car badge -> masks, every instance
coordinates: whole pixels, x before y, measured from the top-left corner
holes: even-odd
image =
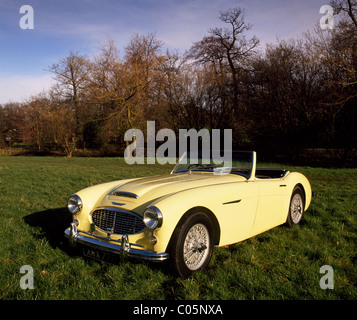
[[[112,202],[113,206],[114,205],[122,206],[127,204],[126,203],[122,203]]]

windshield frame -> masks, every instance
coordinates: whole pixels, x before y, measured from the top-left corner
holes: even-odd
[[[231,158],[229,162],[230,166],[219,166],[226,163],[221,159],[212,159],[212,154],[224,154],[224,151],[217,151],[221,153],[209,153],[210,157],[210,163],[195,163],[197,159],[203,159],[202,154],[205,154],[201,152],[192,156],[190,152],[186,151],[182,155],[171,172],[171,174],[176,174],[187,173],[191,174],[196,172],[201,173],[207,172],[216,175],[223,175],[232,174],[242,176],[248,180],[254,179],[255,173],[255,166],[256,156],[254,151],[243,151],[234,150],[230,151]],[[248,166],[240,167],[234,166],[234,162],[244,162],[248,164]],[[205,158],[204,160],[206,161],[209,159]],[[196,165],[198,167],[190,167]]]

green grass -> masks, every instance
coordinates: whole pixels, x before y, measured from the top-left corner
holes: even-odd
[[[207,270],[197,273],[185,280],[173,277],[164,265],[129,261],[116,265],[85,259],[71,250],[63,234],[71,219],[65,207],[68,196],[78,190],[91,185],[112,180],[166,173],[170,171],[172,166],[156,166],[148,165],[132,166],[126,165],[123,159],[106,158],[0,157],[0,299],[188,299],[353,299],[357,299],[356,230],[357,169],[326,169],[305,167],[289,168],[303,173],[308,177],[317,196],[313,201],[301,225],[291,229],[282,226],[227,248],[215,248],[212,260]],[[318,272],[323,265],[331,265],[334,270],[334,290],[322,290],[318,284],[322,275]],[[22,276],[19,269],[24,265],[31,265],[34,271],[34,290],[22,290],[19,284]]]

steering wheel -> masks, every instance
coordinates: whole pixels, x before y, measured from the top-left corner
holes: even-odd
[[[201,168],[205,167],[201,164],[191,164],[186,168],[189,169],[194,166],[199,167],[203,167]]]

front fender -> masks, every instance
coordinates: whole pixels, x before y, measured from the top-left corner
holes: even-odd
[[[163,252],[167,250],[168,245],[172,235],[177,225],[186,212],[193,208],[198,206],[202,206],[202,188],[198,189],[184,191],[173,194],[153,203],[161,212],[163,215],[163,223],[160,229],[153,231],[158,240],[157,244],[155,246],[155,251],[159,252]],[[205,207],[209,210],[213,212],[214,206],[210,203],[205,203]]]
[[[214,214],[220,228],[220,238],[219,245],[237,242],[238,240],[246,238],[250,235],[250,227],[254,220],[255,209],[257,196],[257,188],[255,184],[250,182],[243,182],[239,183],[228,183],[203,187],[182,191],[171,195],[153,203],[161,212],[163,216],[163,223],[160,229],[155,231],[155,235],[158,241],[155,247],[155,251],[160,252],[166,251],[172,235],[176,227],[183,215],[193,208],[199,207],[208,210]],[[228,206],[225,204],[233,202]],[[240,202],[240,198],[245,200]]]
[[[295,187],[295,186],[300,185],[303,187],[305,194],[305,206],[304,211],[306,211],[309,207],[311,203],[312,197],[312,189],[309,181],[303,174],[296,172],[292,172],[287,176],[285,180],[287,183],[289,187],[288,193],[289,197],[290,197]],[[288,199],[290,202],[290,198]]]

